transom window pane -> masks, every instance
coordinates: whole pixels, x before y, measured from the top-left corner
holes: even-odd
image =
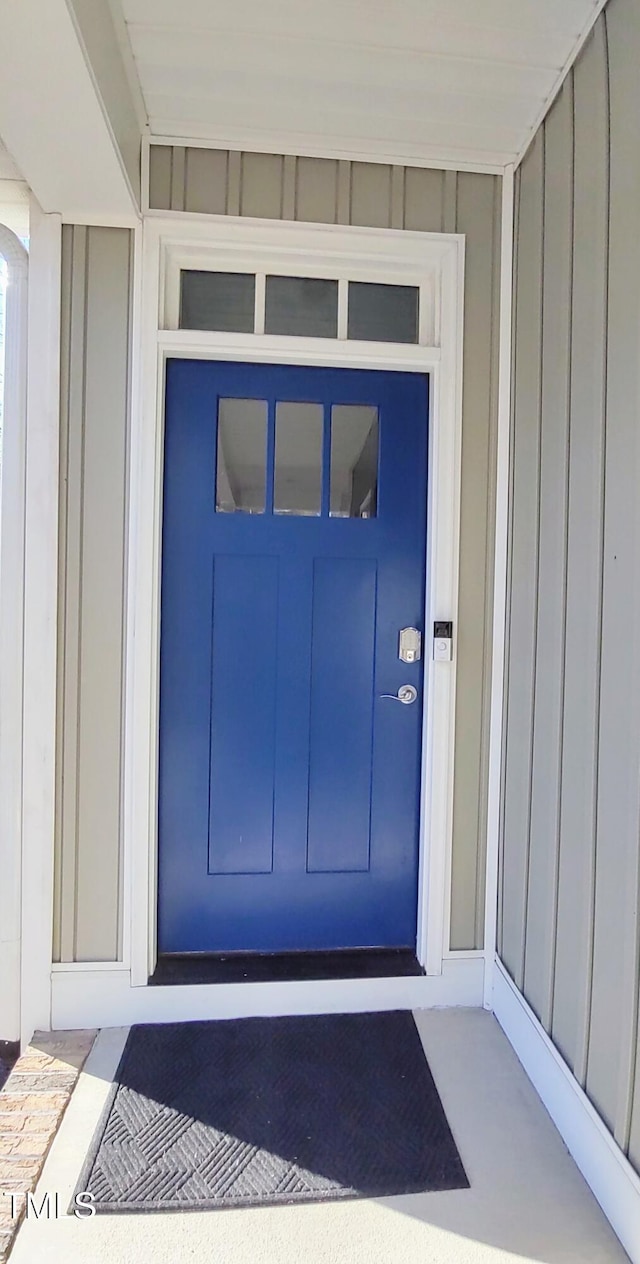
[[[303,515],[319,515],[321,510],[322,491],[323,407],[320,403],[285,402],[276,403],[276,430],[274,496],[274,512],[280,514]]]
[[[181,271],[180,328],[187,329],[232,332],[253,332],[255,309],[255,276],[251,274],[185,270]]]
[[[265,507],[267,430],[267,401],[252,399],[220,398],[218,409],[217,471],[216,476],[216,511],[226,513],[264,513]]]
[[[276,334],[335,338],[337,334],[338,284],[335,280],[273,276],[267,276],[266,282],[265,333]]]
[[[379,443],[378,408],[368,405],[333,405],[331,419],[331,460],[330,513],[331,517],[373,518],[377,514],[378,457]]]
[[[402,343],[418,343],[418,287],[356,282],[350,282],[348,297],[348,338],[353,339]]]

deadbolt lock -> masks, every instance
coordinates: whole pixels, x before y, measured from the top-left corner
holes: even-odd
[[[399,645],[398,656],[400,660],[406,663],[413,663],[419,661],[421,657],[421,634],[419,630],[414,627],[408,627],[401,630],[399,634]]]

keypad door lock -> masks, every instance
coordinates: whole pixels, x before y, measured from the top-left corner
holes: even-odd
[[[408,627],[401,630],[399,636],[399,645],[398,656],[400,660],[406,663],[413,663],[421,660],[421,634],[419,630],[414,627]]]

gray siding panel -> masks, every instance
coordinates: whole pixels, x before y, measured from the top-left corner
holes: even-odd
[[[445,172],[431,169],[407,168],[405,172],[404,191],[404,228],[408,230],[419,230],[437,232],[443,231],[444,180]]]
[[[262,218],[280,218],[282,214],[284,159],[278,155],[251,153],[242,154],[241,168],[240,212],[242,215]]]
[[[185,211],[195,213],[203,213],[226,214],[226,195],[228,155],[226,151],[220,151],[203,148],[193,147],[186,150],[185,189]]]
[[[515,287],[515,377],[507,730],[503,766],[504,781],[502,951],[506,964],[618,1143],[640,1170],[639,986],[640,982],[640,393],[640,156],[632,121],[640,116],[640,79],[637,72],[640,12],[635,0],[610,0],[523,164],[516,229],[518,265]],[[535,338],[537,315],[530,290],[538,265],[532,255],[540,212],[540,180],[544,187],[543,271],[539,284],[542,341]],[[534,493],[536,451],[534,438],[535,364],[541,350],[539,504]],[[534,690],[530,691],[532,643],[528,616],[536,609]],[[527,788],[527,732],[533,733],[531,780]],[[544,159],[540,179],[532,177],[538,154]]]
[[[155,145],[150,147],[149,154],[149,208],[160,210],[169,210],[171,206],[171,172],[173,151],[172,147]]]
[[[529,852],[532,758],[532,720],[535,683],[539,508],[542,301],[541,297],[544,184],[544,138],[540,132],[522,165],[520,187],[518,274],[517,279],[514,402],[513,501],[517,509],[512,524],[509,647],[509,688],[507,720],[504,828],[502,949],[505,964],[520,987],[524,969]]]
[[[56,938],[57,955],[63,960],[116,960],[120,950],[121,775],[126,494],[130,302],[131,232],[120,229],[65,227],[63,238],[63,329],[61,515],[62,601],[59,654],[59,709],[61,725],[58,765],[58,834],[56,852],[57,925]]]
[[[338,161],[332,160],[300,157],[296,161],[296,188],[295,219],[302,221],[321,223],[335,223],[337,214]]]
[[[385,165],[369,163],[352,163],[351,168],[351,189],[350,220],[351,224],[383,228],[391,228],[391,202],[392,168]]]
[[[585,1074],[590,985],[596,796],[602,566],[602,521],[608,217],[608,155],[607,76],[603,26],[599,27],[576,67],[574,78],[575,116],[572,324],[571,339],[569,507],[566,590],[566,630],[562,748],[562,786],[555,973],[552,1033],[560,1049],[581,1082]]]
[[[457,652],[458,656],[454,809],[454,840],[452,858],[451,948],[460,949],[482,946],[486,828],[486,778],[487,724],[489,715],[491,614],[493,593],[491,567],[493,550],[495,487],[495,393],[497,385],[497,346],[493,331],[498,327],[500,236],[500,186],[480,175],[460,173],[456,183],[456,230],[466,235],[466,275],[463,378],[466,385],[461,480],[461,540]],[[493,248],[482,248],[489,241]]]
[[[524,987],[532,1008],[547,1026],[550,1021],[552,1004],[557,880],[564,647],[564,596],[565,592],[571,279],[573,103],[570,85],[565,88],[545,128],[542,357],[540,459],[540,496],[537,589],[537,615],[532,757]]]
[[[640,42],[640,11],[634,0],[616,0],[608,19],[610,90],[610,207],[606,459],[601,687],[598,784],[595,914],[591,1016],[586,1089],[620,1141],[628,1127],[626,1102],[632,1026],[634,1037],[638,985],[637,954],[640,722],[640,426],[638,413],[640,397],[640,154],[630,121],[640,118],[640,78],[637,71]]]

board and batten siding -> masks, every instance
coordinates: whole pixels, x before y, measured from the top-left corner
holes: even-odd
[[[219,151],[198,147],[151,145],[149,169],[149,202],[152,210],[234,215],[466,234],[461,552],[452,880],[451,945],[455,950],[482,947],[483,923],[494,511],[501,180],[489,175],[277,155]],[[100,265],[99,230],[88,229],[89,264],[82,263],[83,228],[65,229],[63,324],[67,343],[62,415],[69,418],[68,528],[62,557],[66,618],[62,656],[59,797],[63,807],[58,838],[56,940],[57,957],[62,960],[117,959],[121,942],[120,822],[116,819],[121,762],[122,596],[108,612],[103,604],[89,612],[95,586],[100,584],[101,548],[110,582],[122,593],[123,494],[126,478],[124,381],[125,347],[115,350],[113,330],[99,361],[95,338],[110,310],[95,308],[94,278]],[[128,272],[123,257],[112,269],[109,293],[111,317],[122,333]],[[90,392],[113,380],[118,407],[110,422],[113,432],[105,436],[104,401],[81,403],[84,377]],[[98,623],[85,650],[79,638],[82,619]],[[94,356],[83,358],[82,328]],[[105,470],[85,463],[99,454]],[[104,708],[105,724],[91,721]],[[94,553],[86,554],[85,531]],[[104,251],[115,249],[105,235]],[[77,568],[86,573],[86,591]],[[90,480],[107,479],[96,488]]]
[[[499,951],[506,967],[623,1150],[640,1171],[640,1066],[638,1062],[638,999],[640,980],[640,179],[640,155],[634,123],[640,116],[640,80],[637,69],[640,10],[635,0],[610,0],[516,174],[512,445],[507,676],[503,778]]]
[[[57,829],[55,865],[54,961],[109,961],[119,959],[122,943],[121,892],[122,814],[121,807],[124,638],[125,557],[131,318],[132,233],[126,229],[64,225],[62,241],[61,411],[58,673]]]
[[[149,167],[149,205],[154,210],[233,215],[435,232],[458,232],[466,235],[460,585],[456,653],[458,659],[450,947],[463,950],[483,947],[483,934],[491,616],[493,596],[492,571],[494,518],[501,190],[501,178],[488,175],[328,159],[214,150],[198,147],[151,145]]]

